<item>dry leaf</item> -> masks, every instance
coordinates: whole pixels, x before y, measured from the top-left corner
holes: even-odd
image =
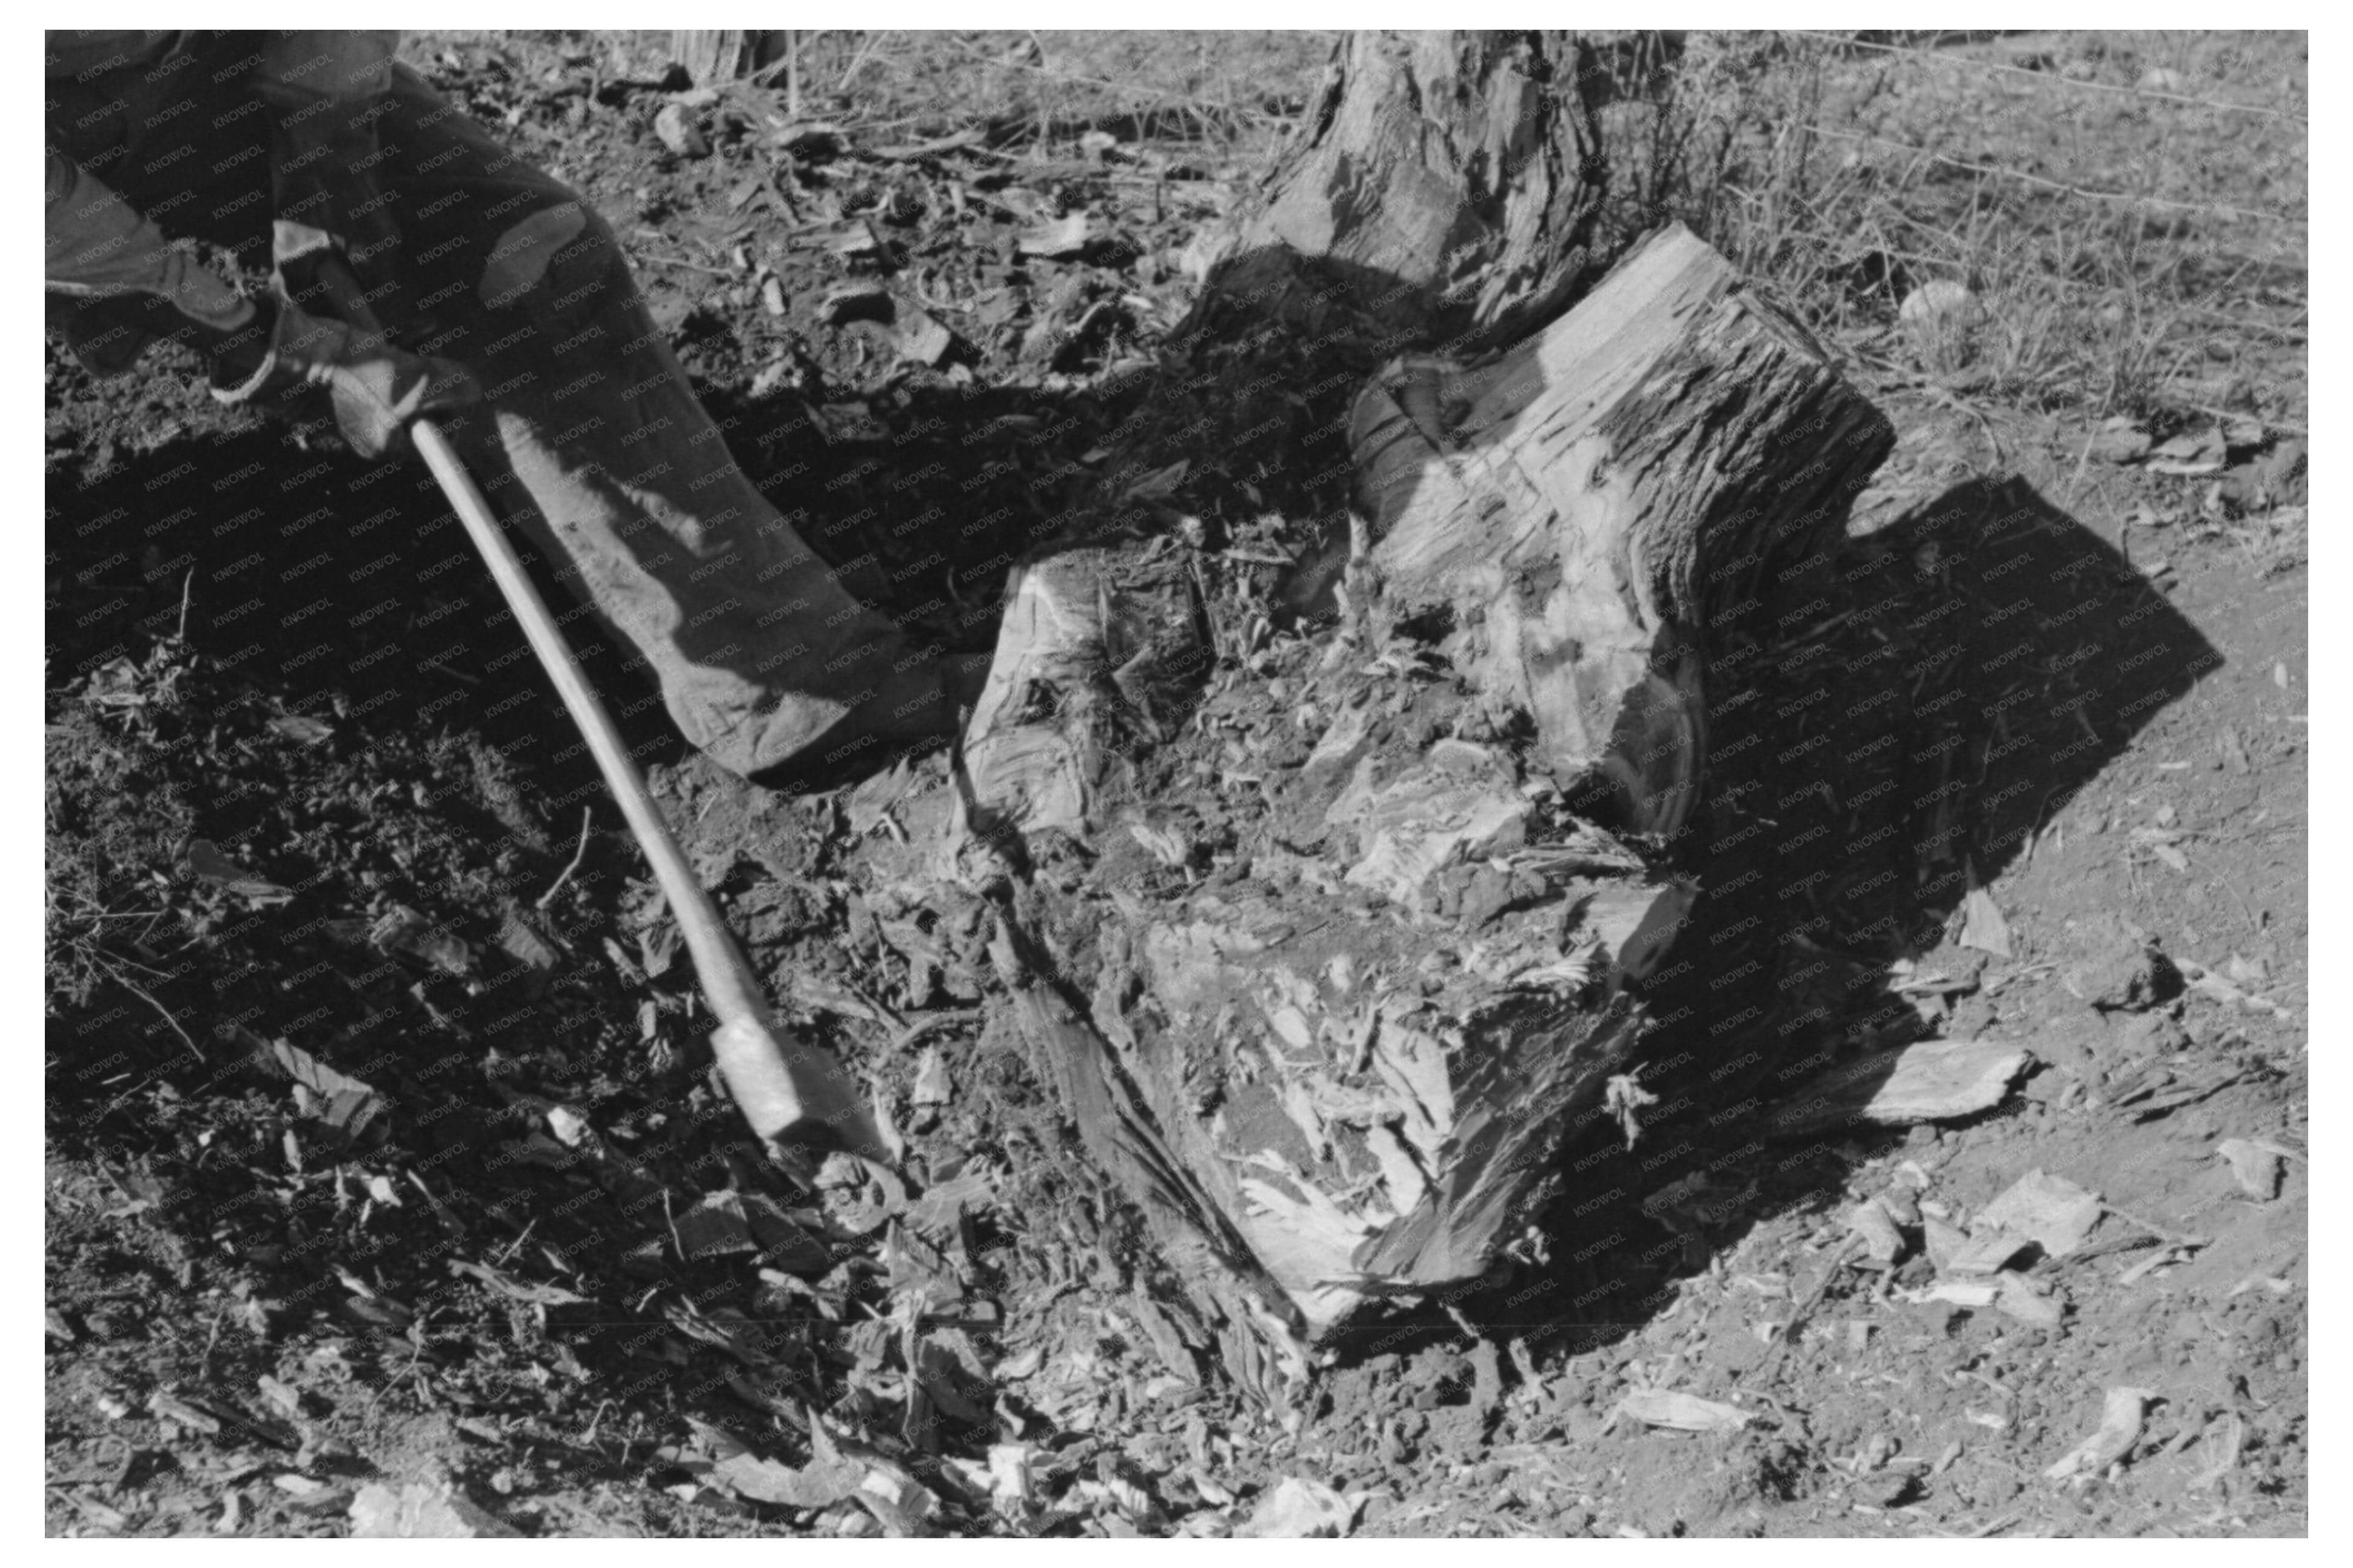
[[[284,715],[269,720],[269,728],[298,744],[308,746],[322,743],[334,734],[332,726],[318,719],[299,715]]]

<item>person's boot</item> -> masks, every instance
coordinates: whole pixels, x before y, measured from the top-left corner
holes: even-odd
[[[839,787],[889,768],[907,756],[925,752],[951,739],[986,680],[988,656],[984,655],[923,656],[892,673],[873,695],[851,709],[828,731],[786,760],[751,774],[753,781],[771,789],[804,793]]]

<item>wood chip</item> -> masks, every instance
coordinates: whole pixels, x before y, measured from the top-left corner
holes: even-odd
[[[412,1483],[399,1489],[373,1482],[360,1489],[350,1506],[351,1534],[355,1538],[422,1538],[500,1539],[519,1538],[522,1533],[470,1500],[455,1487]]]
[[[1075,258],[1085,250],[1092,237],[1087,215],[1082,212],[1036,225],[1021,231],[1018,240],[1018,249],[1022,255],[1060,260]]]
[[[2229,1138],[2217,1144],[2215,1153],[2226,1161],[2240,1189],[2257,1202],[2268,1202],[2278,1197],[2284,1177],[2284,1150],[2267,1141]]]
[[[1697,1433],[1738,1431],[1756,1418],[1738,1407],[1683,1393],[1654,1388],[1632,1389],[1620,1398],[1612,1413],[1648,1425]]]
[[[1334,1489],[1320,1482],[1294,1477],[1285,1478],[1270,1492],[1234,1533],[1237,1539],[1294,1539],[1345,1536],[1354,1523],[1356,1507]]]
[[[2106,1392],[2100,1425],[2094,1434],[2042,1471],[2045,1479],[2056,1480],[2095,1478],[2126,1457],[2141,1437],[2147,1407],[2159,1396],[2150,1389],[2120,1385]]]
[[[1811,1080],[1774,1120],[1778,1130],[1787,1135],[1804,1135],[1855,1123],[1892,1126],[1955,1119],[2000,1105],[2032,1057],[2023,1047],[1993,1041],[1928,1041],[1848,1064]]]
[[[2105,1211],[2099,1196],[2065,1179],[2036,1169],[2026,1173],[1978,1213],[1978,1221],[2031,1239],[2052,1257],[2066,1258],[2082,1246]]]

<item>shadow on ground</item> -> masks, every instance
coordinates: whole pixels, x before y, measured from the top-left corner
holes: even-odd
[[[1859,1062],[1858,1095],[1884,1078],[1876,1054],[1928,1032],[1910,1001],[1892,991],[1888,964],[1936,947],[1967,895],[2030,853],[2040,830],[2221,658],[2204,637],[2105,542],[2020,481],[1964,483],[1825,563],[1825,581],[1837,584],[1820,633],[1774,646],[1734,633],[1712,674],[1714,735],[1702,811],[1670,856],[1702,889],[1670,963],[1647,990],[1659,1026],[1645,1046],[1641,1079],[1662,1101],[1645,1110],[1632,1148],[1614,1118],[1589,1117],[1562,1156],[1562,1191],[1546,1227],[1549,1262],[1444,1303],[1493,1338],[1576,1353],[1609,1345],[1645,1327],[1680,1277],[1703,1270],[1759,1222],[1795,1210],[1828,1209],[1856,1164],[1904,1140],[1900,1129],[1782,1135],[1774,1118],[1816,1074]],[[1456,1326],[1438,1310],[1356,1331],[1349,1349],[1400,1351],[1460,1338]],[[1760,628],[1811,592],[1803,585],[1754,612]],[[1692,1177],[1686,1202],[1646,1213],[1643,1202]]]

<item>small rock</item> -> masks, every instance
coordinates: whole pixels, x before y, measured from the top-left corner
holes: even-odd
[[[1917,1476],[1910,1470],[1892,1470],[1869,1475],[1858,1481],[1853,1493],[1856,1501],[1882,1509],[1892,1509],[1903,1507],[1917,1499],[1924,1489]]]
[[[1865,1257],[1873,1266],[1883,1269],[1893,1268],[1904,1254],[1905,1244],[1894,1219],[1882,1204],[1875,1201],[1864,1201],[1849,1211],[1846,1223],[1850,1233],[1862,1242]]]
[[[896,334],[898,354],[902,359],[935,367],[954,348],[953,332],[929,313],[920,309],[910,309],[901,313]]]
[[[1286,1478],[1261,1501],[1247,1521],[1234,1531],[1238,1539],[1293,1539],[1345,1536],[1354,1520],[1355,1507],[1331,1487],[1296,1477]]]
[[[2141,1438],[2147,1404],[2160,1397],[2154,1390],[2125,1386],[2107,1389],[2099,1428],[2089,1437],[2042,1471],[2046,1479],[2062,1480],[2100,1475],[2110,1465],[2123,1459]]]
[[[2263,1140],[2232,1139],[2221,1141],[2215,1152],[2227,1162],[2240,1189],[2259,1202],[2268,1202],[2278,1196],[2284,1179],[2284,1162],[2280,1150]]]
[[[1632,1388],[1619,1400],[1616,1414],[1643,1425],[1682,1431],[1708,1433],[1739,1431],[1756,1418],[1736,1406],[1676,1391],[1653,1388]]]
[[[2060,980],[2069,993],[2095,1009],[2137,1011],[2154,1003],[2158,976],[2155,958],[2145,939],[2112,914],[2086,922],[2078,938],[2082,955],[2061,969]]]
[[[2090,455],[2103,461],[2118,465],[2135,462],[2147,455],[2153,444],[2152,437],[2140,424],[2128,417],[2120,416],[2107,420],[2094,436],[2090,443]]]
[[[2021,1177],[1979,1213],[1978,1223],[2002,1228],[2035,1241],[2051,1256],[2063,1258],[2079,1250],[2102,1216],[2103,1205],[2098,1196],[2072,1181],[2036,1169]]]
[[[1898,310],[1902,326],[1930,369],[1943,374],[1959,371],[1972,357],[1976,334],[1986,314],[1978,297],[1958,281],[1943,279],[1928,281],[1905,297]]]
[[[1899,318],[1909,323],[1924,323],[1943,321],[1959,322],[1970,319],[1982,309],[1974,292],[1957,280],[1942,279],[1930,281],[1907,295],[1899,308]]]
[[[709,154],[711,147],[684,104],[673,101],[664,105],[657,114],[654,122],[656,135],[669,151],[681,156],[699,158]]]
[[[2152,1011],[2132,1015],[2117,1015],[2109,1041],[2113,1053],[2122,1061],[2149,1055],[2168,1055],[2185,1048],[2189,1039],[2180,1024],[2163,1012]]]

